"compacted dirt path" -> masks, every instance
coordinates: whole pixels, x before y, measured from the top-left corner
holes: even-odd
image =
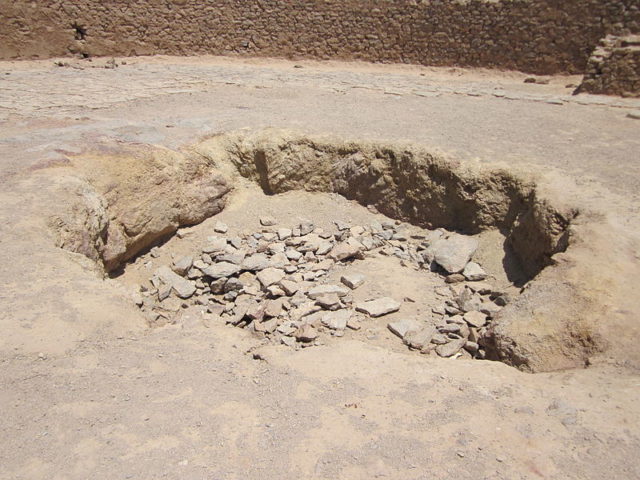
[[[625,228],[626,262],[637,265],[640,122],[626,116],[640,105],[629,99],[569,95],[578,78],[551,78],[547,85],[524,83],[525,74],[330,63],[158,58],[115,59],[116,67],[106,61],[0,62],[0,285],[0,437],[0,479],[142,478],[265,479],[303,478],[516,479],[627,479],[640,477],[639,353],[633,339],[638,302],[630,297],[618,309],[622,349],[596,355],[588,369],[529,374],[497,362],[439,358],[408,351],[379,321],[358,333],[299,350],[260,341],[245,330],[223,325],[207,325],[192,319],[150,329],[129,296],[133,267],[119,277],[104,280],[84,256],[59,251],[48,231],[50,214],[85,192],[63,184],[55,171],[67,167],[68,158],[97,145],[150,144],[163,149],[181,150],[207,136],[232,130],[274,127],[372,140],[411,141],[444,151],[465,163],[500,163],[514,170],[525,168],[572,181],[554,186],[569,198],[606,213],[617,228]],[[312,214],[320,224],[351,213],[355,221],[371,213],[337,196],[293,192],[267,197],[255,187],[243,185],[230,196],[226,210],[193,229],[193,236],[205,236],[220,219],[236,230],[254,230],[258,216],[269,214],[288,226]],[[172,239],[162,247],[175,254],[192,248],[187,237]],[[403,290],[391,270],[392,292]],[[61,186],[59,197],[51,196],[51,185]]]

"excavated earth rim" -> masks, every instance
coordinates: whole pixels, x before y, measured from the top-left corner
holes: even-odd
[[[345,141],[331,138],[314,138],[289,132],[270,130],[221,134],[205,140],[182,153],[153,147],[135,146],[104,147],[70,158],[70,164],[60,167],[68,169],[70,185],[76,186],[76,201],[49,221],[59,247],[85,255],[104,267],[105,273],[114,272],[141,252],[173,235],[179,227],[196,224],[222,211],[237,174],[257,182],[268,195],[293,190],[334,192],[365,205],[372,205],[387,216],[429,228],[442,227],[471,235],[487,229],[499,229],[530,279],[520,296],[503,310],[484,340],[490,357],[531,372],[586,366],[593,354],[606,348],[607,340],[593,327],[595,318],[604,314],[610,296],[607,291],[595,292],[586,286],[592,266],[572,260],[571,251],[585,247],[577,232],[594,221],[575,208],[550,199],[540,191],[539,180],[524,172],[515,173],[497,166],[464,164],[416,145]]]

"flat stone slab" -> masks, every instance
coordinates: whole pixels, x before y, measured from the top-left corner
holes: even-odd
[[[372,317],[377,317],[398,311],[401,305],[400,302],[388,297],[384,297],[377,299],[363,302],[356,305],[356,310],[360,312],[365,313]]]
[[[403,338],[404,343],[410,347],[414,349],[421,349],[425,346],[430,344],[433,337],[437,331],[434,326],[428,326],[415,331],[409,331]]]
[[[336,261],[342,261],[350,259],[355,257],[360,254],[360,249],[358,246],[345,242],[336,245],[332,248],[328,255],[332,259]]]
[[[185,276],[186,274],[192,266],[194,260],[192,256],[183,256],[173,262],[172,269],[174,272],[181,276]]]
[[[330,329],[335,330],[344,330],[347,326],[347,324],[351,318],[352,314],[349,310],[339,310],[337,311],[329,312],[323,315],[322,320],[323,325]]]
[[[169,267],[163,266],[158,268],[155,275],[164,283],[171,286],[178,296],[179,297],[185,299],[190,297],[195,293],[196,289],[195,285],[191,282],[172,271]]]
[[[252,271],[258,271],[266,269],[270,266],[270,260],[268,256],[261,253],[256,254],[252,255],[245,258],[241,265],[243,270]]]
[[[263,270],[259,272],[256,276],[258,280],[264,288],[266,288],[281,281],[285,276],[285,272],[282,270],[270,267]]]
[[[474,262],[468,262],[462,271],[462,275],[469,281],[481,281],[487,278],[487,274],[483,268],[478,264]]]
[[[361,274],[354,273],[350,274],[346,274],[341,277],[341,282],[352,290],[357,288],[363,284],[365,280],[365,276]]]
[[[456,339],[442,345],[438,345],[436,348],[436,352],[439,356],[444,357],[450,357],[454,355],[460,351],[465,345],[467,341],[464,337],[459,339]]]
[[[346,295],[350,292],[347,288],[337,285],[320,285],[312,288],[307,292],[308,297],[314,300],[321,296],[331,294],[335,294],[341,297]]]
[[[215,279],[223,278],[227,278],[236,274],[241,271],[241,267],[236,264],[228,262],[218,262],[207,267],[202,270],[204,274],[211,277]]]
[[[445,238],[436,240],[429,248],[435,262],[445,270],[450,273],[460,273],[471,259],[478,247],[478,241],[474,238],[458,234],[452,234]]]
[[[470,326],[474,327],[479,328],[485,325],[487,321],[487,315],[479,311],[471,311],[464,314],[463,318]]]
[[[394,322],[390,322],[387,326],[389,330],[403,340],[409,332],[414,332],[420,330],[424,325],[414,319],[402,319]]]

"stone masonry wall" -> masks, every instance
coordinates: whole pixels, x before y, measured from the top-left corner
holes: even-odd
[[[576,93],[583,92],[598,94],[611,94],[629,97],[640,97],[640,35],[632,35],[621,37],[609,35],[603,40],[590,57],[583,81]]]
[[[638,0],[239,0],[40,0],[0,0],[0,59],[45,58],[73,54],[118,56],[156,54],[186,55],[209,54],[266,56],[323,59],[340,59],[437,65],[493,67],[538,73],[583,72],[590,54],[599,40],[608,34],[640,33],[640,9]]]

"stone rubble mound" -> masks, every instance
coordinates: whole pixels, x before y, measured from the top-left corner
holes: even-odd
[[[156,325],[176,322],[181,310],[193,307],[199,308],[206,323],[219,322],[247,329],[260,336],[296,348],[322,344],[322,336],[342,337],[347,330],[359,330],[367,320],[401,311],[402,301],[384,296],[355,303],[352,292],[367,282],[366,275],[344,272],[338,285],[326,282],[328,273],[344,268],[345,264],[361,261],[370,256],[383,255],[397,257],[403,267],[421,270],[430,275],[442,275],[445,281],[435,292],[442,300],[442,305],[434,308],[429,318],[404,318],[388,322],[388,329],[411,349],[444,357],[465,356],[484,358],[482,335],[508,298],[485,281],[487,275],[481,266],[471,260],[478,246],[477,239],[441,230],[424,230],[419,234],[408,235],[398,221],[374,222],[367,226],[354,226],[336,220],[334,231],[322,230],[309,221],[303,221],[293,228],[280,228],[272,217],[262,217],[259,231],[241,236],[210,236],[197,257],[174,258],[172,265],[157,267],[148,284],[141,286],[135,301]],[[219,221],[213,229],[218,234],[225,234],[229,228]]]

